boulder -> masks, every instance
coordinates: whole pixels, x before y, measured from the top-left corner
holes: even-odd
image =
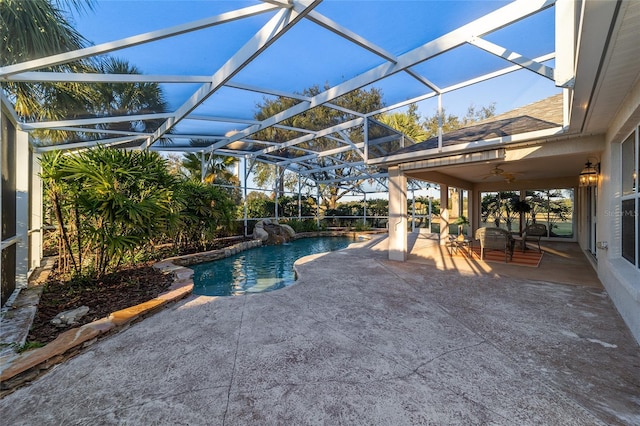
[[[282,225],[268,219],[264,219],[255,224],[253,235],[253,239],[260,239],[265,245],[276,245],[285,243],[291,240],[295,234],[295,232],[290,226],[282,224]]]
[[[60,328],[69,326],[77,323],[79,319],[86,315],[89,312],[90,308],[86,306],[82,306],[75,309],[62,312],[56,315],[50,322],[55,326]]]

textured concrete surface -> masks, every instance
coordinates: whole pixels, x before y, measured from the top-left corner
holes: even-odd
[[[193,297],[101,341],[31,384],[0,400],[0,417],[5,424],[418,424],[640,424],[640,350],[602,288],[550,283],[554,278],[531,280],[502,276],[494,271],[470,274],[441,270],[427,263],[409,262],[402,263],[386,261],[386,242],[359,243],[361,247],[303,259],[297,266],[301,278],[298,284],[276,292],[235,297]]]

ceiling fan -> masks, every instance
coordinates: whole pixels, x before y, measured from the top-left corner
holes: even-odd
[[[498,166],[501,166],[497,163],[489,172],[489,173],[483,176],[482,179],[483,180],[495,177],[500,177],[504,179],[508,183],[512,183],[515,179],[515,175],[519,173],[507,172]]]

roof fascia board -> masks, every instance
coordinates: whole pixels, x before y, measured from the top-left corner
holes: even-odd
[[[314,0],[306,2],[302,11],[294,11],[290,9],[282,9],[272,18],[239,50],[212,76],[212,81],[202,86],[182,105],[176,111],[174,116],[163,123],[141,147],[145,149],[159,139],[180,121],[239,72],[290,29],[309,12],[321,2],[321,0]],[[237,140],[249,135],[244,134],[234,140]]]
[[[103,54],[117,50],[134,46],[206,28],[267,12],[280,9],[277,5],[258,4],[200,20],[163,29],[145,33],[69,52],[54,55],[4,67],[0,67],[0,77],[52,66],[70,62],[89,57]]]
[[[426,158],[443,156],[448,154],[461,153],[469,151],[500,146],[504,146],[529,140],[561,135],[564,131],[564,127],[556,127],[548,129],[508,136],[475,141],[466,143],[462,143],[444,147],[442,149],[434,148],[383,157],[367,160],[367,165],[390,165],[399,164],[410,160],[414,160],[418,157]]]
[[[484,16],[451,32],[424,44],[398,57],[397,63],[385,63],[371,69],[349,80],[335,86],[313,97],[308,104],[302,103],[280,112],[264,120],[259,124],[250,127],[231,137],[229,142],[244,137],[303,112],[308,109],[321,105],[343,95],[413,66],[454,48],[466,43],[472,36],[481,36],[492,32],[516,22],[552,6],[556,0],[517,0],[499,9]]]
[[[398,165],[402,171],[407,171],[425,169],[437,168],[445,166],[458,165],[463,164],[497,160],[503,160],[506,155],[506,150],[503,148],[496,148],[496,149],[473,152],[468,153],[456,154],[434,158],[419,160]]]
[[[617,15],[622,2],[611,0],[603,0],[599,1],[584,1],[583,5],[576,58],[576,76],[571,103],[570,120],[570,129],[574,131],[583,132],[587,124],[589,112],[594,98],[605,63],[608,58],[607,50],[616,21]]]

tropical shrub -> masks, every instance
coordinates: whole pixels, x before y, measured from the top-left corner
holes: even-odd
[[[235,207],[226,192],[218,187],[192,180],[187,180],[177,183],[176,188],[176,194],[178,209],[177,225],[174,229],[173,236],[175,243],[182,249],[194,248],[204,250],[208,241],[216,237],[218,233],[231,229]]]
[[[68,269],[72,266],[75,273],[102,276],[111,268],[118,268],[126,255],[130,254],[170,228],[171,220],[175,219],[173,197],[175,178],[168,173],[165,160],[156,153],[145,151],[131,151],[97,148],[74,155],[63,155],[58,152],[42,156],[42,176],[55,216],[61,241],[58,246],[64,249],[59,254],[62,259],[60,264]]]
[[[285,223],[290,226],[294,229],[296,233],[303,232],[312,232],[325,230],[327,226],[318,226],[316,219],[305,219],[301,220],[295,219],[290,219]]]

